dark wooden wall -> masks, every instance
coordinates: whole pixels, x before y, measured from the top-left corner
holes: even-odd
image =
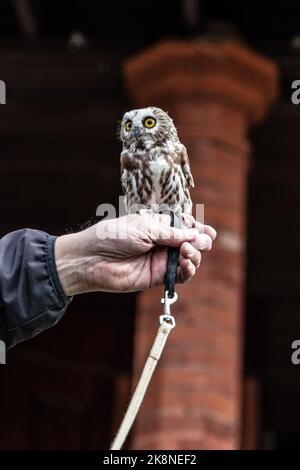
[[[246,340],[246,371],[256,382],[257,410],[260,429],[257,442],[258,447],[273,448],[299,448],[300,436],[299,426],[300,420],[300,366],[292,365],[291,358],[293,340],[300,339],[300,230],[299,212],[300,202],[300,143],[299,139],[300,127],[300,107],[291,103],[292,81],[300,78],[299,51],[287,45],[273,43],[266,48],[266,52],[279,64],[281,78],[280,96],[265,123],[252,134],[253,152],[253,159],[249,182],[248,255],[248,268]]]
[[[1,235],[22,227],[36,228],[54,234],[63,234],[69,227],[78,230],[78,225],[95,216],[97,205],[103,202],[116,204],[121,193],[119,182],[119,164],[120,144],[116,138],[117,122],[129,105],[122,83],[120,66],[122,59],[128,52],[124,44],[102,43],[83,53],[70,52],[64,43],[42,43],[38,46],[2,43],[0,49],[0,76],[7,84],[7,104],[0,107],[0,201]],[[7,366],[1,367],[0,386],[0,448],[71,448],[107,448],[115,421],[115,400],[120,404],[126,396],[132,357],[131,351],[135,300],[133,295],[113,295],[105,293],[96,293],[75,298],[64,318],[56,327],[9,351],[7,357]],[[124,395],[116,397],[116,392]]]

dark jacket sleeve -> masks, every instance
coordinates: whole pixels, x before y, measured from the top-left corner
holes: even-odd
[[[55,237],[41,231],[29,229],[23,229],[8,234],[0,240],[0,339],[5,342],[7,348],[11,347],[20,342],[28,339],[57,323],[62,317],[71,298],[65,295],[57,273],[54,256]]]

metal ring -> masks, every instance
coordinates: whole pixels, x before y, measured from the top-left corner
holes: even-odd
[[[164,314],[162,316],[161,314],[159,318],[160,320],[160,324],[162,325],[164,321],[171,324],[171,328],[174,328],[176,326],[176,322],[174,317],[172,315]]]

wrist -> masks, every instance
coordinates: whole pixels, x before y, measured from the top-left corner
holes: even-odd
[[[63,288],[65,295],[70,296],[76,295],[90,290],[88,280],[90,276],[90,272],[92,269],[92,257],[85,254],[84,253],[83,241],[80,236],[80,231],[79,233],[63,235],[57,238],[55,244],[55,251],[54,249],[56,267],[59,279]]]

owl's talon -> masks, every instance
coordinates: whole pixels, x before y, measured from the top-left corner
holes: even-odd
[[[182,213],[182,222],[185,227],[190,228],[195,228],[196,226],[196,221],[192,215],[184,213]]]
[[[139,209],[138,212],[139,215],[143,215],[147,214],[151,215],[155,213],[154,212],[151,208],[149,210],[149,208],[147,209]]]

